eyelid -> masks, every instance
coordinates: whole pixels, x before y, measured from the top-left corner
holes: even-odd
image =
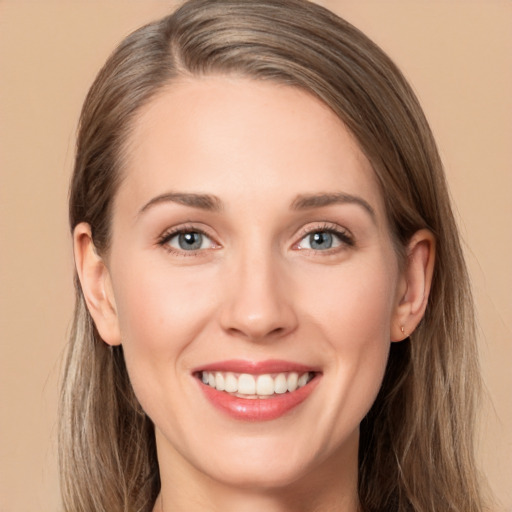
[[[309,224],[300,230],[297,236],[298,240],[292,245],[292,249],[312,251],[316,253],[322,253],[329,254],[343,249],[343,248],[355,246],[355,240],[350,230],[337,224],[329,222],[324,222],[319,224],[313,225]],[[308,236],[318,232],[326,232],[335,236],[339,239],[340,243],[338,246],[323,250],[318,250],[307,248],[303,248],[299,247],[300,243]]]
[[[310,223],[300,229],[295,238],[297,241],[292,244],[292,249],[298,250],[311,251],[315,253],[321,253],[330,254],[344,249],[345,248],[355,246],[355,240],[350,230],[338,224],[326,221],[318,223]],[[166,229],[157,239],[157,244],[172,253],[181,256],[192,256],[198,253],[220,248],[221,246],[207,228],[198,226],[197,224],[187,223]],[[193,250],[185,250],[173,247],[168,244],[169,240],[180,234],[193,232],[199,233],[209,239],[212,243],[212,247]],[[308,236],[318,232],[326,232],[338,237],[339,243],[337,246],[327,249],[322,250],[299,247],[300,243]]]
[[[164,231],[157,239],[157,244],[169,252],[181,256],[192,256],[208,250],[220,248],[220,244],[216,241],[214,236],[206,229],[193,224],[184,224],[182,225],[174,226]],[[170,246],[168,242],[176,236],[186,233],[193,233],[191,232],[201,234],[210,240],[213,246],[206,249],[199,249],[187,251]]]

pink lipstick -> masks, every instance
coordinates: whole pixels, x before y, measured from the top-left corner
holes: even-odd
[[[309,397],[320,380],[321,374],[317,368],[301,364],[278,360],[270,360],[258,362],[239,360],[231,360],[213,363],[197,368],[193,372],[204,395],[216,408],[236,419],[250,421],[265,421],[279,418],[296,407]]]

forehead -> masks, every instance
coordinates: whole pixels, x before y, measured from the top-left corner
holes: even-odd
[[[382,208],[380,193],[373,169],[352,135],[328,106],[306,91],[293,87],[248,79],[218,76],[183,80],[171,84],[150,101],[141,111],[132,128],[126,147],[124,178],[119,194],[128,188],[133,201],[140,203],[166,191],[200,192],[229,197],[242,195],[245,201],[273,197],[277,189],[284,200],[298,194],[332,191],[363,195],[378,210]]]

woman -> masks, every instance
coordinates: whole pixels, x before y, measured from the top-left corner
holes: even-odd
[[[321,7],[301,1],[192,1],[169,17],[138,30],[123,41],[100,72],[87,97],[82,114],[70,201],[77,273],[77,307],[63,391],[61,449],[65,509],[90,511],[251,510],[482,511],[474,462],[471,433],[478,380],[471,297],[459,241],[434,140],[414,94],[392,62],[358,30]]]

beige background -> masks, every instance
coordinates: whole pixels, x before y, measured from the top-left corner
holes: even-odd
[[[80,106],[93,77],[115,44],[132,29],[169,11],[170,2],[149,0],[55,1],[0,0],[0,430],[0,512],[58,511],[59,507],[55,434],[58,377],[72,310],[72,265],[66,213],[67,185],[73,158],[74,136]],[[415,88],[431,122],[443,156],[466,247],[478,305],[482,365],[489,398],[482,407],[482,425],[479,444],[481,466],[502,503],[498,510],[512,511],[512,233],[512,24],[512,3],[508,0],[433,0],[341,1],[324,2],[373,38],[395,59]]]

